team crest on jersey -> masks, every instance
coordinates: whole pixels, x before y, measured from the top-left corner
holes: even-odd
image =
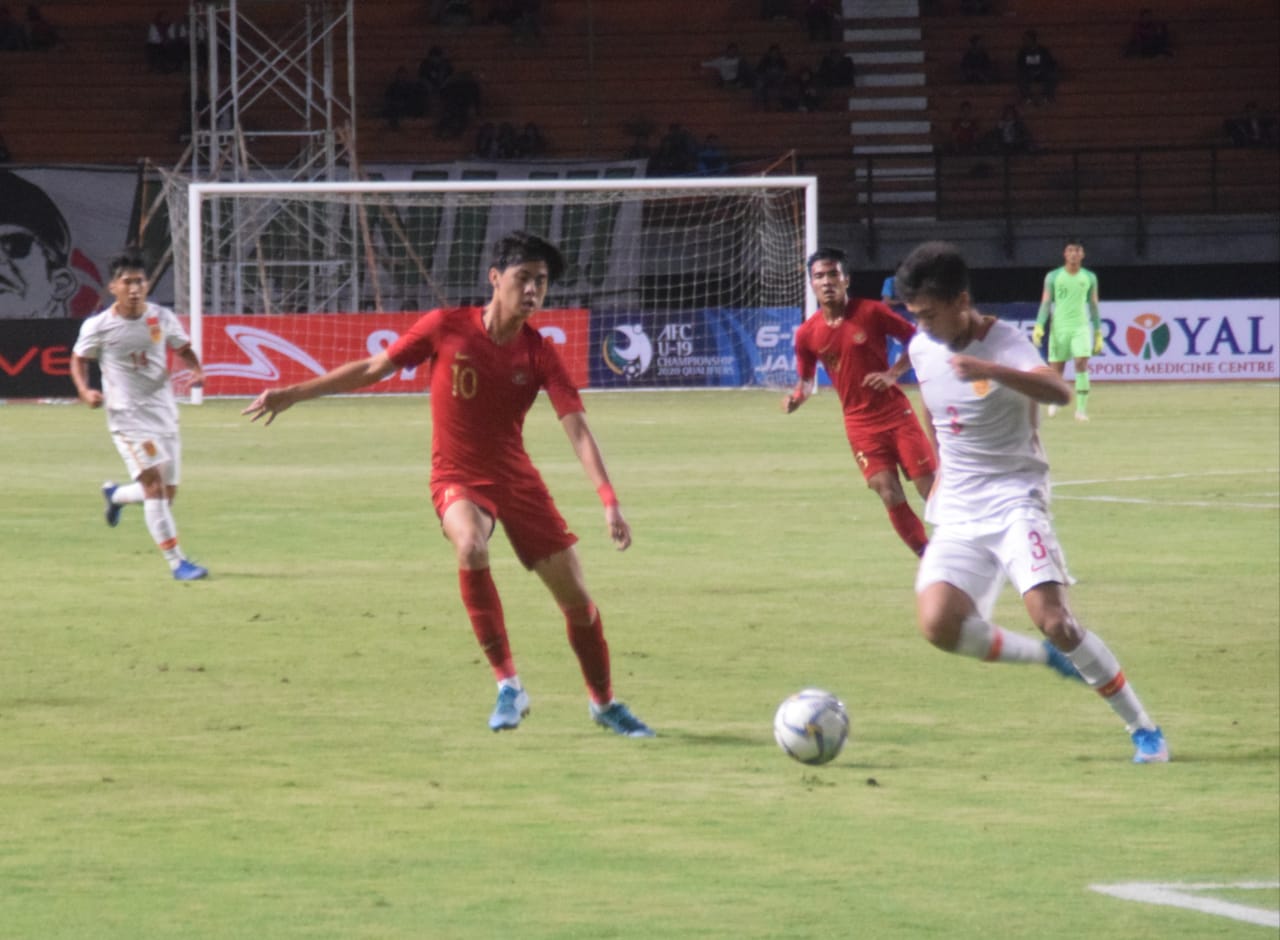
[[[159,322],[159,317],[155,315],[151,315],[146,318],[146,322],[149,329],[150,338],[153,343],[157,343],[161,341],[162,337],[162,331]]]
[[[980,379],[970,384],[975,394],[980,398],[984,397],[991,391],[991,382],[987,379]]]
[[[856,344],[860,345],[866,343],[868,338],[864,330],[858,329],[852,334],[852,341]]]
[[[525,370],[518,370],[513,373],[511,380],[513,385],[522,386],[528,384],[530,376]]]
[[[153,458],[157,456],[158,451],[156,445],[151,441],[149,440],[144,442],[142,446],[144,451],[147,456]]]

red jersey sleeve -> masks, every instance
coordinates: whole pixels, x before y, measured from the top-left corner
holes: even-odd
[[[581,395],[568,373],[554,341],[547,337],[540,336],[541,346],[539,353],[539,360],[542,383],[547,392],[558,418],[562,418],[568,414],[584,411]]]
[[[812,381],[816,374],[817,355],[812,343],[811,337],[812,331],[807,327],[815,318],[811,317],[799,326],[794,335],[794,345],[796,360],[796,367],[798,379],[805,382]]]
[[[437,332],[443,319],[443,310],[434,309],[420,317],[409,329],[387,348],[387,354],[395,366],[403,368],[417,366],[433,356],[436,350]]]
[[[881,331],[885,335],[897,338],[905,347],[916,334],[916,328],[911,322],[881,302],[871,301],[870,306]]]

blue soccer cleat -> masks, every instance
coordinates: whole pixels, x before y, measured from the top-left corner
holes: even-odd
[[[179,581],[193,581],[203,579],[207,577],[209,573],[207,568],[194,563],[184,558],[172,572],[173,578]]]
[[[590,709],[591,715],[595,723],[623,736],[637,738],[656,737],[655,732],[642,721],[632,714],[626,705],[620,702],[614,702],[606,707],[592,704]]]
[[[103,484],[101,489],[105,504],[104,517],[107,524],[111,527],[117,527],[123,506],[113,503],[113,497],[118,487],[116,483],[108,481]]]
[[[1083,678],[1075,666],[1068,657],[1046,639],[1042,644],[1046,650],[1048,658],[1046,665],[1064,677],[1084,682]]]
[[[517,729],[522,719],[530,713],[530,698],[526,691],[510,685],[502,685],[499,689],[496,705],[488,721],[490,729],[495,732]]]
[[[1133,761],[1140,764],[1157,763],[1167,763],[1170,759],[1168,748],[1161,729],[1157,727],[1153,729],[1137,729],[1131,736],[1136,748]]]

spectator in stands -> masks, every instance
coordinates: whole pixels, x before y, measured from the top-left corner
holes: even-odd
[[[418,79],[425,89],[428,95],[438,95],[445,83],[453,72],[453,65],[440,46],[432,46],[428,51],[427,56],[421,60],[418,67],[417,74]]]
[[[799,102],[798,110],[806,112],[813,112],[821,109],[824,97],[822,88],[811,70],[803,67],[795,76],[795,81]]]
[[[749,87],[749,66],[741,54],[737,44],[730,42],[719,56],[700,63],[700,68],[714,70],[721,87]]]
[[[427,111],[427,98],[425,90],[421,83],[412,79],[407,68],[401,65],[396,71],[392,80],[384,91],[384,107],[383,114],[390,130],[399,130],[401,119],[426,117]]]
[[[172,70],[180,70],[186,67],[189,63],[190,56],[189,35],[186,18],[181,16],[168,24],[165,40],[166,58]]]
[[[827,90],[853,86],[855,82],[855,67],[852,59],[837,48],[829,48],[818,64],[816,72],[817,81]]]
[[[788,75],[788,64],[778,44],[772,44],[756,66],[754,80],[754,93],[756,105],[767,110],[771,109]]]
[[[517,158],[530,159],[544,156],[547,147],[546,141],[539,126],[534,122],[526,122],[516,140],[516,154]]]
[[[729,161],[716,133],[708,133],[704,138],[698,149],[697,158],[697,174],[703,175],[721,176],[727,174],[729,167]]]
[[[432,0],[429,18],[432,23],[453,26],[470,26],[474,21],[475,17],[473,3],[469,0]]]
[[[60,38],[57,28],[46,19],[36,4],[28,4],[26,12],[26,20],[25,29],[29,49],[40,51],[51,49],[58,45]]]
[[[1036,30],[1032,29],[1025,32],[1022,44],[1016,56],[1016,71],[1018,91],[1024,103],[1035,103],[1050,102],[1054,100],[1058,76],[1057,63],[1048,48],[1040,44]],[[1037,84],[1040,88],[1040,95],[1035,98],[1034,93]]]
[[[997,81],[997,72],[989,54],[984,45],[981,35],[975,34],[970,36],[969,45],[961,60],[960,66],[962,81],[969,84],[985,84]]]
[[[1142,8],[1132,26],[1130,38],[1125,50],[1125,56],[1131,57],[1135,56],[1147,58],[1161,56],[1172,56],[1169,29],[1167,23],[1155,19],[1151,8]]]
[[[517,155],[517,134],[513,124],[509,122],[502,122],[498,128],[496,138],[497,155],[499,159],[514,159]]]
[[[656,151],[650,159],[647,176],[678,176],[689,175],[697,170],[698,148],[693,135],[678,122],[674,122],[669,125],[668,131],[660,140]]]
[[[497,144],[497,128],[491,121],[481,124],[477,132],[473,155],[482,159],[496,159],[498,155]]]
[[[8,6],[0,6],[0,51],[18,51],[28,49],[28,42],[26,33],[22,25],[13,15]]]
[[[837,39],[842,17],[837,4],[831,0],[807,0],[804,14],[809,40],[831,42]]]
[[[1254,147],[1258,148],[1275,147],[1280,143],[1280,131],[1275,116],[1262,113],[1256,101],[1246,102],[1244,111],[1240,116],[1227,119],[1224,123],[1224,131],[1233,144],[1239,147]]]
[[[952,121],[951,130],[950,148],[953,153],[960,154],[972,154],[977,148],[980,129],[978,123],[972,114],[971,101],[965,100],[960,103],[957,117]]]
[[[1004,108],[997,126],[998,144],[1003,153],[1009,154],[1030,152],[1033,148],[1033,142],[1029,131],[1016,106],[1008,103]]]
[[[465,131],[473,117],[478,117],[481,110],[481,91],[479,83],[470,73],[463,71],[454,71],[440,89],[441,113],[436,126],[436,135],[441,138],[450,138],[457,137]]]
[[[166,40],[169,24],[166,12],[162,10],[157,12],[156,16],[148,27],[145,45],[146,58],[148,70],[154,72],[165,73],[171,70],[168,66]]]

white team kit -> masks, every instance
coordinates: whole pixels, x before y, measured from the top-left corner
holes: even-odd
[[[911,341],[909,351],[925,406],[931,415],[941,466],[926,505],[926,520],[935,527],[917,575],[916,591],[938,581],[949,582],[971,596],[983,617],[989,617],[1005,576],[1023,593],[1046,580],[1067,583],[1067,574],[1049,514],[1049,467],[1038,436],[1038,405],[1033,400],[992,380],[962,381],[949,364],[954,351],[921,331]],[[1025,371],[1046,367],[1037,350],[1017,326],[996,319],[982,338],[975,338],[961,351],[965,355]]]
[[[147,467],[164,465],[164,482],[170,486],[179,484],[181,457],[178,430],[178,410],[167,366],[168,351],[189,345],[190,339],[175,314],[166,307],[147,302],[143,315],[133,320],[116,314],[113,307],[84,320],[73,351],[77,356],[97,360],[101,371],[108,427],[133,480]]]

